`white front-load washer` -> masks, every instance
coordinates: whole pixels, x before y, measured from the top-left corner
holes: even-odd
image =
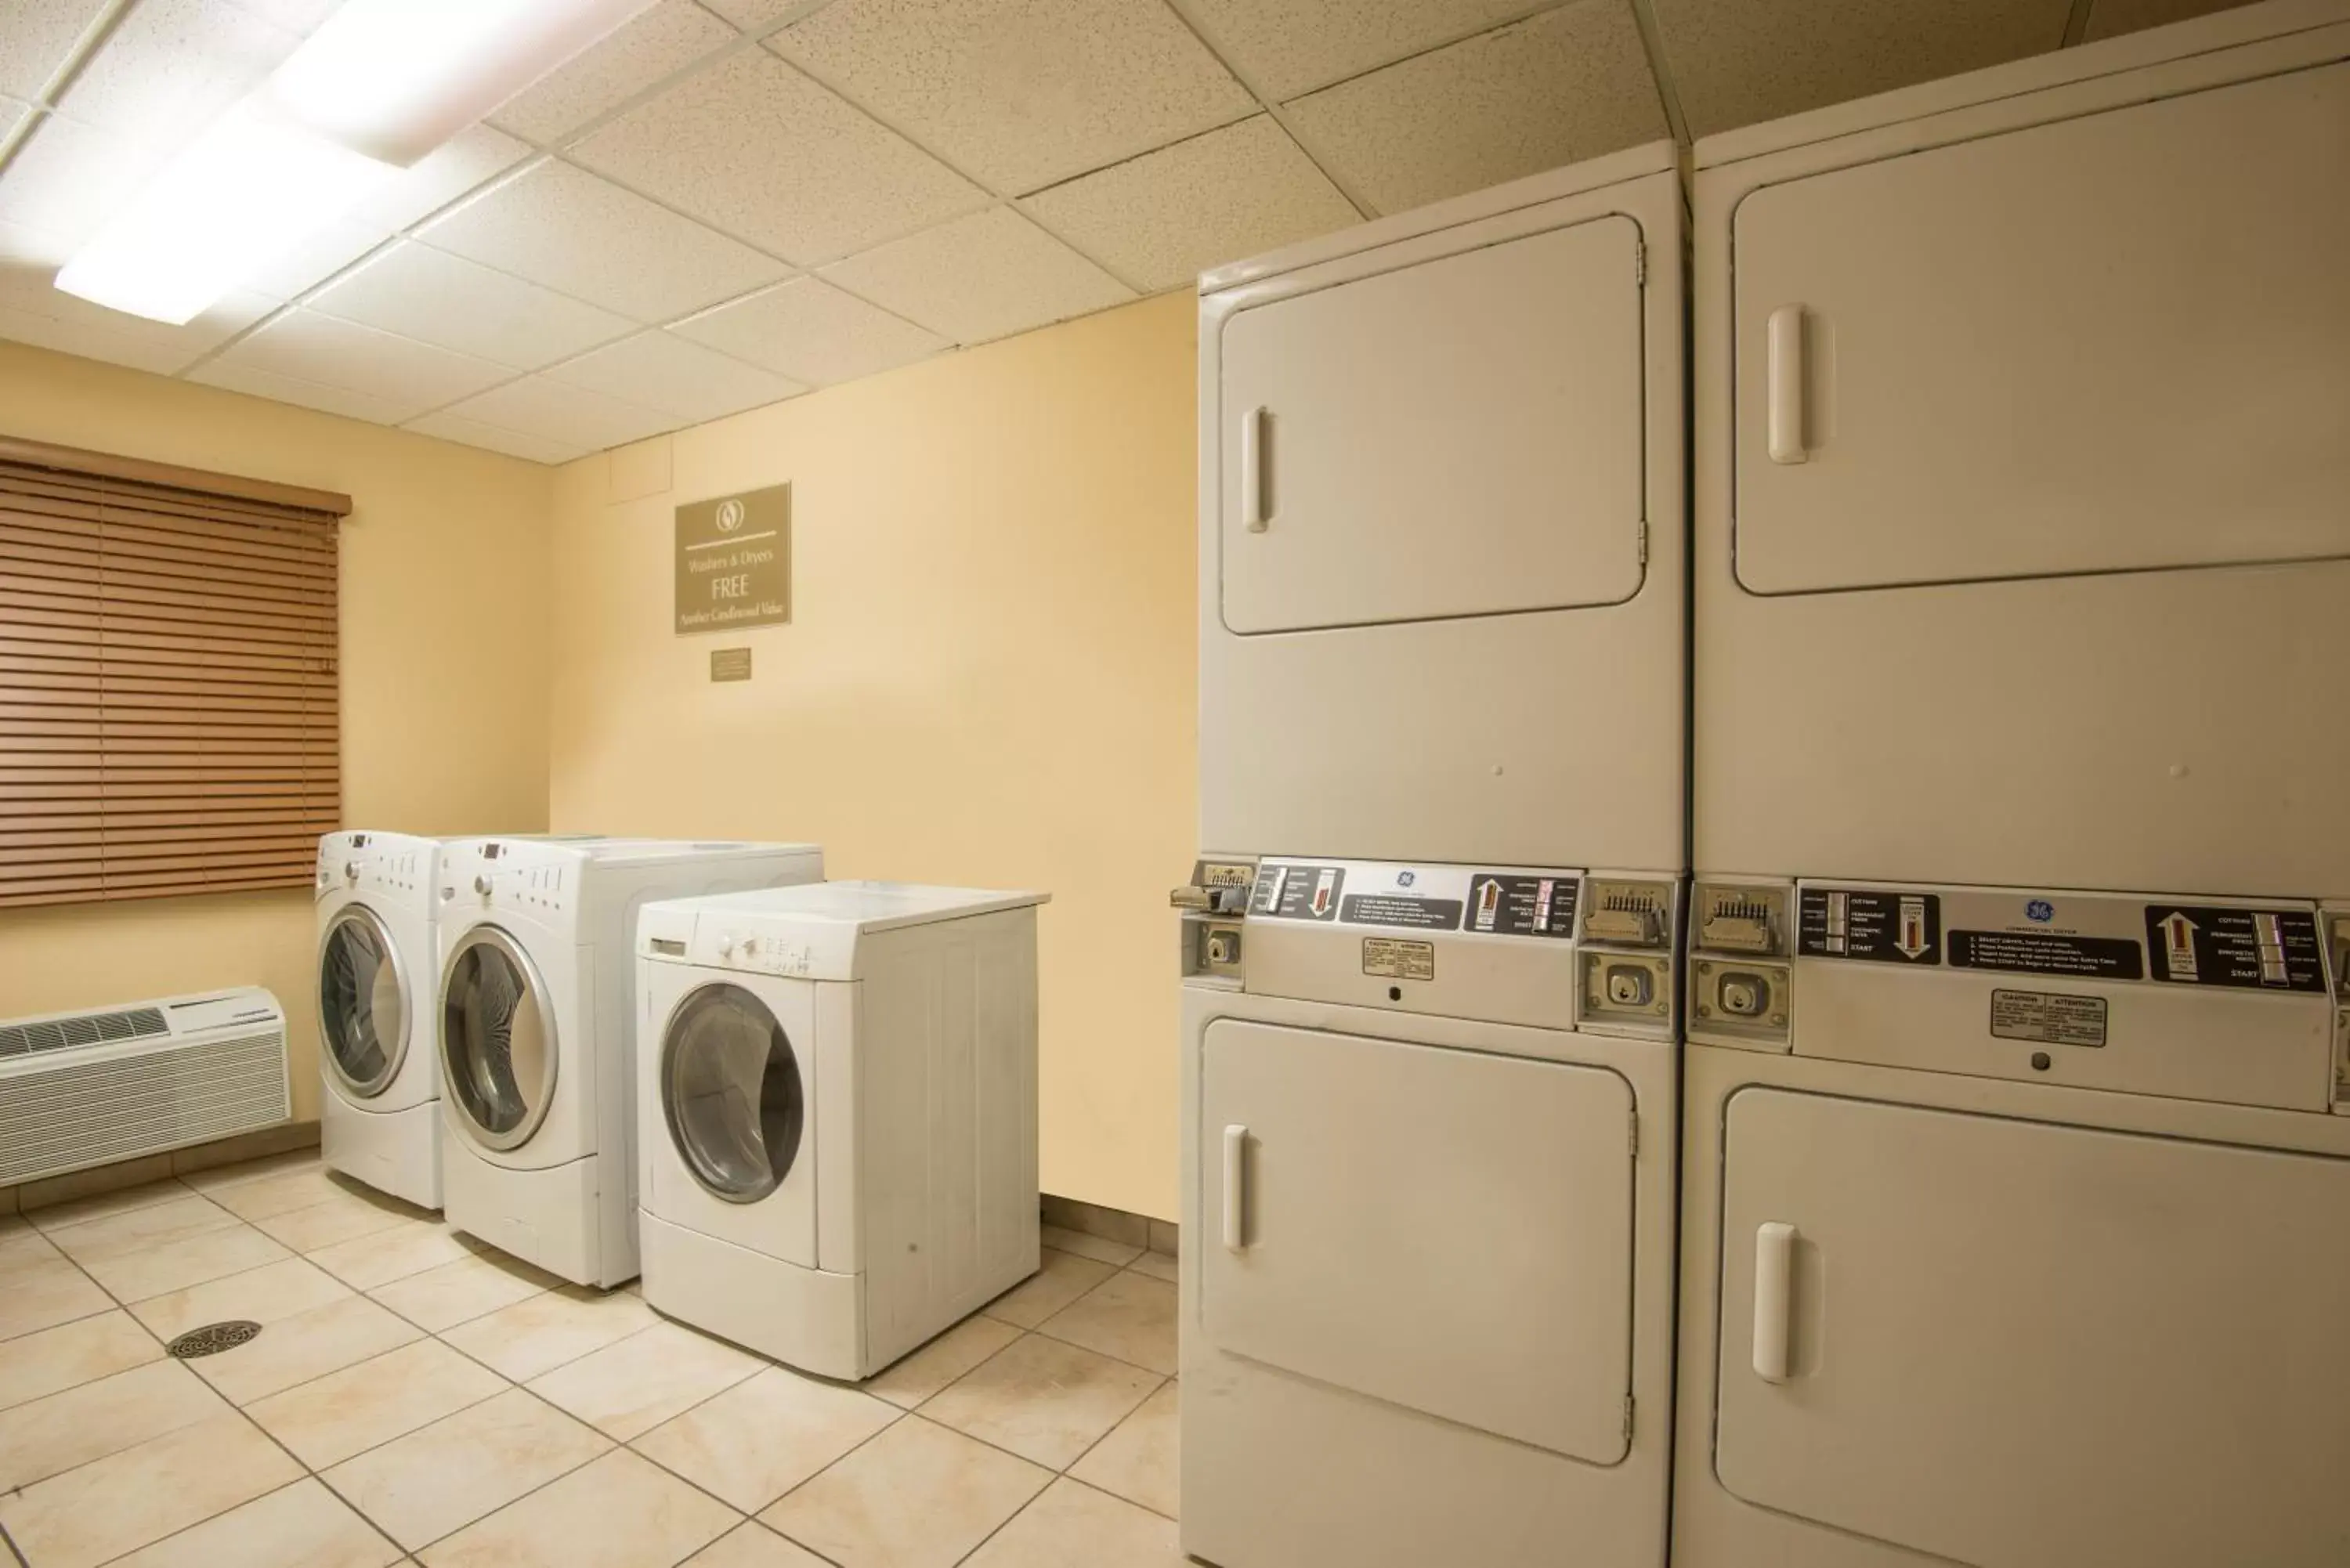
[[[568,1281],[609,1288],[639,1273],[634,1152],[631,940],[638,909],[652,899],[822,879],[822,851],[811,845],[664,840],[477,838],[448,841],[441,857],[438,1004],[446,1133],[442,1148],[445,1215],[458,1229]]]
[[[1036,1103],[1036,894],[847,881],[649,903],[638,919],[638,1137],[644,1299],[659,1311],[811,1372],[848,1380],[867,1377],[1034,1272],[1039,1262]]]
[[[434,992],[438,966],[435,940],[439,840],[396,833],[341,830],[320,838],[315,890],[318,936],[317,996],[320,1038],[322,1156],[327,1166],[380,1190],[427,1209],[442,1207],[440,1081]]]
[[[1385,219],[1203,275],[1200,315],[1200,854],[1182,904],[1181,1545],[1224,1568],[1412,1568],[1582,1562],[1659,1568],[1668,1552],[1677,1064],[1675,935],[1687,848],[1684,205],[1676,149],[1660,142]]]
[[[1691,892],[1673,1560],[1688,1568],[2072,1568],[2350,1563],[2350,1389],[2339,1327],[2350,1315],[2350,843],[2340,811],[2350,732],[2325,706],[2350,655],[2350,4],[2279,0],[1706,140],[1694,150],[1695,605]]]

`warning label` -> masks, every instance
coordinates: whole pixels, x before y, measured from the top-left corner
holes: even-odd
[[[1471,932],[1565,939],[1573,936],[1580,879],[1573,876],[1545,877],[1482,871],[1471,876],[1466,929]]]
[[[2105,999],[2088,996],[2000,989],[1992,991],[1990,1007],[1990,1032],[1994,1037],[2038,1044],[2101,1048],[2106,1044],[2108,1007]]]
[[[1432,981],[1435,975],[1434,945],[1429,942],[1390,938],[1364,938],[1362,943],[1362,971],[1367,975],[1381,978]]]
[[[2149,904],[2144,910],[2154,979],[2169,982],[2294,992],[2324,992],[2316,919],[2314,911]]]
[[[1949,933],[1949,963],[1953,967],[2025,973],[2064,974],[2120,980],[2142,980],[2145,971],[2140,946],[2136,940],[2055,932],[1954,930]]]
[[[1907,964],[1939,965],[1941,952],[1941,914],[1939,895],[1866,889],[1805,888],[1801,890],[1799,907],[1799,951],[1802,955]]]
[[[1458,899],[1419,898],[1391,894],[1347,896],[1341,901],[1341,923],[1451,930],[1459,929],[1464,905]]]

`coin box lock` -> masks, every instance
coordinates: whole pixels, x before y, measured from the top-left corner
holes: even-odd
[[[1203,921],[1201,931],[1201,968],[1211,972],[1230,972],[1240,968],[1242,953],[1242,930],[1240,925]]]
[[[1783,1050],[1788,1048],[1792,972],[1787,966],[1724,960],[1700,955],[1692,961],[1689,1034],[1692,1040]]]
[[[1582,956],[1583,973],[1581,1023],[1603,1026],[1611,1022],[1647,1032],[1670,1026],[1674,980],[1670,956],[1587,950]]]

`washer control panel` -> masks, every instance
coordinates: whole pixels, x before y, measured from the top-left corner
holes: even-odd
[[[1188,981],[1266,994],[1650,1037],[1672,1036],[1680,991],[1676,958],[1681,885],[1672,876],[1533,867],[1353,861],[1323,857],[1203,857],[1170,900],[1182,913],[1181,972]]]

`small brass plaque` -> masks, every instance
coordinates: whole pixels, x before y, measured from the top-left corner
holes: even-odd
[[[790,618],[790,485],[785,484],[694,503],[675,508],[675,631],[681,635],[789,623]]]
[[[752,649],[745,647],[712,650],[710,656],[710,678],[714,682],[748,681],[752,675]]]

